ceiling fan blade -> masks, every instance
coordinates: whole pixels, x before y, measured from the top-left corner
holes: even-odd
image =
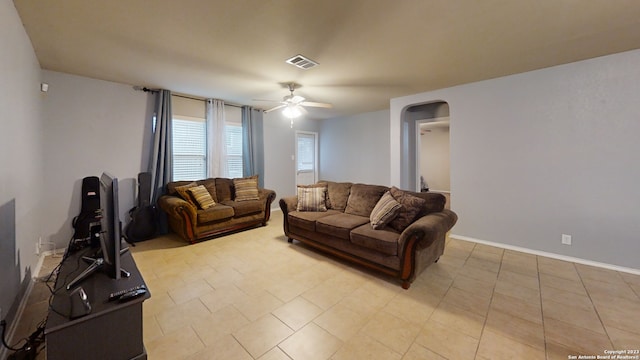
[[[279,105],[264,111],[266,113],[267,113],[283,108],[287,106],[286,104],[283,104]]]
[[[305,101],[305,98],[301,96],[297,95],[296,95],[289,99],[289,101],[290,101],[297,104],[301,103]]]
[[[312,102],[306,101],[304,101],[299,104],[303,106],[315,107],[328,108],[332,108],[333,106],[332,104],[326,103]]]

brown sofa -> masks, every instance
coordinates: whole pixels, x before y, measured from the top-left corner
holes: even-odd
[[[231,232],[258,226],[265,226],[270,217],[270,207],[276,196],[275,191],[261,188],[257,188],[257,200],[237,201],[234,183],[235,179],[221,178],[209,179],[192,182],[187,180],[167,183],[165,195],[161,196],[158,201],[158,206],[167,214],[169,226],[171,230],[190,243],[194,243],[198,241]],[[206,210],[202,209],[195,200],[176,191],[176,187],[182,187],[193,183],[204,186],[216,204]]]
[[[398,278],[401,282],[403,288],[408,289],[411,283],[425,268],[437,261],[444,251],[446,234],[456,223],[457,215],[450,210],[444,208],[446,199],[442,194],[425,192],[410,192],[384,186],[321,181],[313,187],[325,187],[326,210],[322,208],[318,211],[299,211],[298,196],[284,197],[279,203],[284,215],[284,232],[290,243],[294,239],[321,250]],[[374,229],[371,222],[372,219],[379,225],[376,218],[371,218],[372,211],[379,213],[378,202],[383,203],[381,198],[388,199],[390,194],[394,200],[401,201],[400,213],[379,229]],[[306,200],[302,200],[302,208],[306,207]]]

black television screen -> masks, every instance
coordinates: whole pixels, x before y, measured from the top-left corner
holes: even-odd
[[[118,190],[118,179],[105,171],[100,178],[100,185],[101,219],[101,234],[100,239],[104,262],[103,266],[106,273],[112,278],[119,279],[121,275],[120,268],[121,234],[121,223],[119,217]]]

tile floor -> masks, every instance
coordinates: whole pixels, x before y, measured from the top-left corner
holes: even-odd
[[[188,246],[172,235],[140,243],[133,250],[134,257],[153,295],[144,305],[144,341],[150,359],[255,359],[266,360],[305,359],[567,359],[569,355],[602,355],[605,350],[640,349],[640,276],[608,270],[451,239],[441,260],[423,272],[407,291],[394,281],[317,253],[298,243],[288,244],[282,232],[282,213],[275,211],[268,226]],[[48,293],[44,286],[36,283],[14,338],[30,333],[46,314]],[[56,257],[46,260],[41,275],[55,266]]]

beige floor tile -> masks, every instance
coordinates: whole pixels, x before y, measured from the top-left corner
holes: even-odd
[[[544,346],[545,342],[544,335],[544,329],[542,324],[533,322],[512,316],[499,310],[491,309],[488,315],[484,331],[489,330],[498,335],[505,337],[522,344],[544,351]],[[485,357],[488,354],[483,353]]]
[[[487,271],[492,273],[497,274],[500,268],[500,260],[494,260],[490,256],[488,260],[487,257],[480,258],[478,257],[473,257],[473,253],[467,260],[464,266],[466,268],[479,269]],[[496,258],[498,256],[492,255]]]
[[[259,294],[240,299],[233,304],[241,313],[251,321],[254,321],[276,309],[284,304],[281,300],[269,293],[265,291]]]
[[[419,298],[429,295],[442,298],[447,293],[453,282],[453,278],[443,277],[431,272],[427,269],[412,285],[409,289],[402,292],[404,294],[411,296],[415,296]]]
[[[227,284],[221,284],[213,291],[199,297],[200,300],[212,313],[227,306],[241,301],[245,301],[249,296],[234,285],[234,284],[229,283]]]
[[[600,354],[605,349],[612,349],[612,345],[607,335],[589,330],[581,327],[572,325],[561,321],[550,318],[545,318],[544,322],[545,334],[545,339],[547,343],[547,350],[551,344],[556,344],[565,349],[570,350],[572,354]]]
[[[535,290],[540,290],[540,285],[539,280],[537,275],[533,276],[524,275],[519,273],[501,269],[501,270],[498,276],[498,282],[502,281],[526,287]]]
[[[619,299],[615,304],[611,304],[611,306],[602,306],[597,304],[596,307],[604,325],[610,327],[614,327],[626,331],[638,334],[640,334],[640,302],[633,302],[625,303]]]
[[[311,323],[306,326],[282,342],[278,347],[284,351],[292,360],[321,360],[328,359],[341,347],[343,342],[314,323]]]
[[[486,282],[465,276],[466,275],[458,275],[454,280],[452,286],[455,288],[467,291],[473,293],[481,295],[483,297],[491,297],[494,291],[495,283],[493,282]]]
[[[236,308],[231,305],[227,305],[226,307],[222,308],[211,314],[197,320],[193,321],[191,325],[206,346],[212,346],[219,339],[234,332],[250,323]]]
[[[402,356],[379,342],[365,335],[366,336],[359,336],[348,342],[331,357],[332,360],[368,360],[372,359],[383,360],[400,360]]]
[[[323,313],[323,309],[314,304],[303,297],[299,296],[275,310],[271,313],[291,328],[297,331],[318,316]]]
[[[580,295],[587,296],[587,292],[581,280],[579,279],[567,279],[560,277],[547,274],[540,273],[540,278],[541,288],[548,287],[566,291],[574,293]]]
[[[490,297],[483,296],[455,288],[451,288],[442,300],[441,304],[443,303],[450,304],[477,314],[481,316],[485,316],[487,312],[490,302]]]
[[[593,307],[589,309],[585,309],[577,306],[564,304],[551,300],[543,299],[543,312],[544,320],[553,319],[557,320],[595,332],[599,333],[606,334],[598,315]]]
[[[485,317],[459,307],[446,303],[442,303],[434,312],[429,321],[436,321],[442,325],[461,332],[474,338],[479,340],[485,321]]]
[[[274,347],[266,353],[257,359],[262,360],[291,360],[291,358],[284,353],[279,347]]]
[[[375,314],[360,332],[363,333],[378,341],[384,345],[398,353],[402,354],[406,352],[422,327],[402,319],[383,311]]]
[[[567,305],[577,307],[586,310],[592,310],[594,307],[592,300],[589,296],[576,294],[575,292],[571,292],[559,289],[552,287],[542,287],[541,291],[541,295],[543,300],[550,300]]]
[[[615,349],[637,349],[640,345],[640,333],[634,333],[623,330],[618,329],[614,327],[607,326],[606,329]]]
[[[580,264],[574,264],[580,276],[584,280],[593,280],[607,282],[613,284],[625,283],[622,277],[619,272],[612,270],[601,268]]]
[[[175,287],[172,289],[168,290],[168,294],[176,304],[180,304],[195,299],[212,292],[214,288],[203,279],[199,279]]]
[[[269,314],[235,331],[233,335],[238,341],[254,358],[258,358],[295,332],[293,331],[273,315]]]
[[[358,311],[343,305],[338,304],[327,311],[315,319],[314,322],[335,336],[344,341],[348,340],[357,333],[367,323],[368,319],[371,315],[368,311]]]
[[[198,299],[194,299],[185,303],[176,305],[168,309],[155,314],[156,319],[162,330],[166,334],[180,328],[187,326],[201,318],[208,316],[210,312]]]
[[[164,335],[160,327],[155,318],[152,314],[151,316],[143,316],[143,342],[147,343],[153,340],[161,337]]]
[[[227,335],[222,337],[202,350],[189,357],[188,360],[226,360],[230,359],[239,360],[253,360],[250,354],[238,343],[234,337],[230,335]]]
[[[475,279],[490,283],[495,283],[497,280],[497,275],[498,271],[491,271],[470,266],[465,266],[459,270],[458,275],[463,275]]]
[[[405,354],[401,360],[447,360],[447,359],[428,349],[418,344],[414,343],[410,348]]]
[[[405,294],[398,294],[383,310],[395,316],[412,323],[421,326],[427,321],[441,300],[440,298],[426,294],[420,297],[418,296],[409,296]]]
[[[579,281],[581,280],[575,267],[575,264],[568,262],[545,257],[539,256],[538,259],[538,265],[539,271],[542,275],[542,273],[570,280]]]
[[[498,293],[495,293],[490,304],[490,309],[496,309],[513,317],[522,319],[539,324],[543,324],[542,310],[540,302],[535,303],[516,298]]]
[[[495,288],[494,292],[500,294],[505,295],[519,299],[529,303],[540,303],[540,291],[506,281],[498,281]]]
[[[497,360],[510,360],[514,359],[523,360],[537,360],[545,358],[545,352],[544,348],[532,347],[514,340],[501,333],[486,328],[482,336],[478,349],[478,356],[488,359]]]
[[[446,358],[459,360],[474,359],[479,340],[434,321],[429,320],[425,325],[419,334],[416,339],[416,343]]]
[[[149,359],[160,360],[170,360],[183,359],[204,349],[204,345],[190,326],[186,326],[168,333],[145,344]]]
[[[611,299],[611,294],[615,294],[617,298],[622,298],[627,300],[640,302],[640,298],[628,284],[623,281],[608,282],[598,281],[600,280],[585,279],[583,282],[586,289],[595,302],[599,300],[604,304],[609,303],[608,299]]]

